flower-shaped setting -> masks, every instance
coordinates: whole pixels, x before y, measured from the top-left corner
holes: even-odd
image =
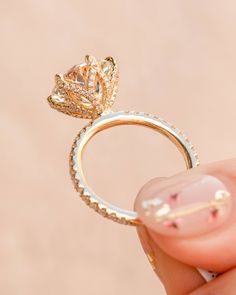
[[[112,57],[108,57],[102,60],[98,61],[91,55],[85,55],[85,63],[72,67],[65,75],[57,74],[55,77],[55,82],[56,84],[51,94],[48,98],[48,101],[51,107],[59,111],[72,116],[88,119],[94,119],[101,115],[105,111],[109,109],[113,104],[116,96],[118,85],[118,67],[116,62]]]

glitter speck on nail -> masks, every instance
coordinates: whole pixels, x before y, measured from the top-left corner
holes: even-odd
[[[171,204],[176,203],[176,202],[178,198],[178,193],[174,193],[176,194],[171,194],[168,199],[168,203]]]
[[[153,198],[155,199],[145,200],[142,202],[142,206],[144,209],[148,209],[150,207],[154,206],[158,206],[162,204],[163,202],[162,200],[158,198]]]
[[[217,219],[219,214],[219,210],[216,208],[212,208],[210,214],[209,222],[213,222]]]
[[[163,222],[163,225],[168,228],[179,229],[182,221],[183,220],[179,218],[175,220],[168,220]]]
[[[217,192],[216,190],[215,196],[215,200],[220,202],[221,201],[222,201],[226,199],[230,196],[230,193],[227,191],[222,190],[218,190]]]
[[[164,204],[163,206],[156,211],[156,216],[158,217],[162,217],[167,215],[170,211],[170,206],[168,204]]]

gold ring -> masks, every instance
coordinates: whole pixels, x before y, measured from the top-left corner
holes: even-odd
[[[88,184],[83,173],[82,164],[82,157],[85,146],[94,135],[104,130],[119,125],[141,125],[152,129],[164,135],[174,143],[184,157],[187,169],[195,167],[199,165],[199,160],[193,146],[186,136],[177,128],[166,121],[153,115],[137,112],[126,111],[114,112],[111,109],[115,99],[117,91],[118,79],[118,69],[117,64],[112,57],[108,57],[102,60],[98,61],[92,56],[88,55],[85,58],[85,63],[75,66],[65,74],[55,76],[56,85],[48,99],[50,106],[59,111],[75,117],[90,119],[90,122],[80,131],[73,144],[70,156],[70,169],[71,175],[74,185],[80,196],[86,204],[105,217],[122,224],[135,225],[140,224],[137,213],[119,208],[105,201],[93,191]]]

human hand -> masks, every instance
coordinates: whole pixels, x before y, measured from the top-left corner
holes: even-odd
[[[236,192],[236,158],[198,167],[172,177],[155,179],[146,184],[139,193],[135,202],[135,209],[144,225],[138,227],[138,234],[144,250],[154,270],[164,285],[168,295],[226,295],[236,294],[236,208],[235,204]],[[207,283],[197,269],[204,269],[220,273],[217,278]]]

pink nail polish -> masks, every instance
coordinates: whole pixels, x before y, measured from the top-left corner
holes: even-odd
[[[153,183],[148,189],[140,192],[139,201],[137,208],[140,219],[157,232],[165,235],[187,237],[203,234],[213,230],[222,225],[230,215],[232,211],[233,203],[230,188],[221,180],[217,177],[209,175],[190,175],[184,178],[180,177],[174,178],[157,184]]]

